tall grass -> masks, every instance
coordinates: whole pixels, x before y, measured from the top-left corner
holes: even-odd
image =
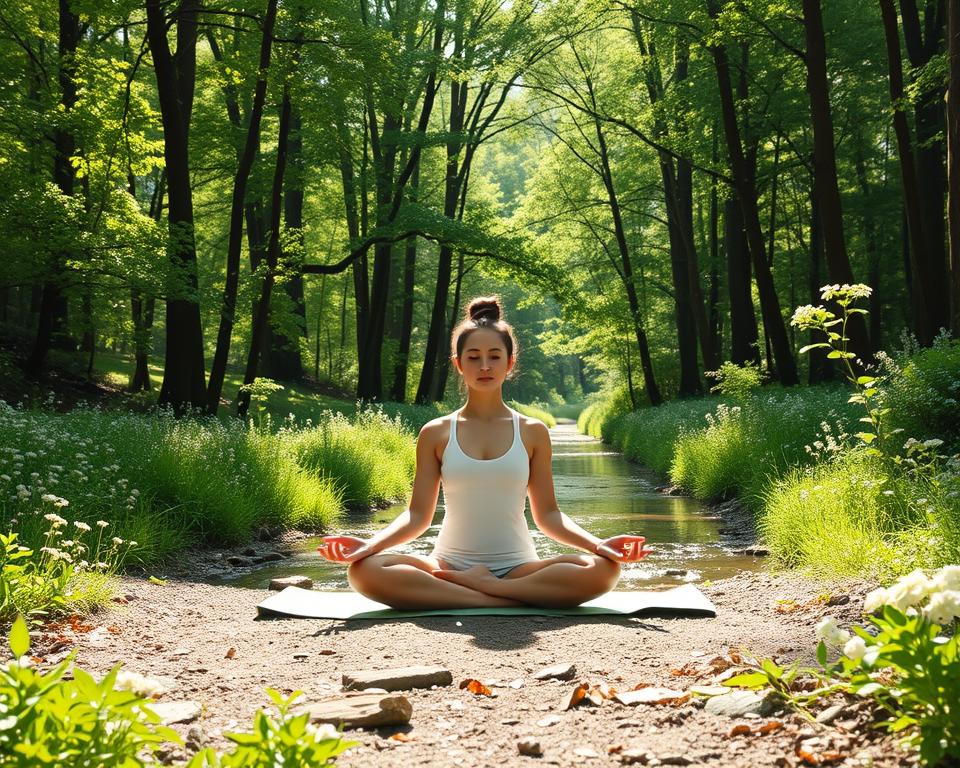
[[[543,422],[549,428],[555,427],[557,423],[555,418],[549,411],[537,404],[526,404],[515,401],[510,401],[509,406],[528,417],[537,419]]]
[[[298,463],[317,476],[330,480],[347,506],[362,507],[404,497],[409,493],[415,466],[415,437],[399,415],[391,418],[381,410],[366,409],[360,411],[353,423],[341,413],[326,412],[314,427],[304,430],[294,430],[283,434]]]
[[[154,562],[193,542],[225,544],[243,541],[259,528],[274,530],[286,527],[327,529],[337,520],[346,503],[366,504],[405,496],[413,479],[414,434],[400,418],[390,418],[379,412],[364,412],[353,420],[327,412],[316,426],[288,421],[278,432],[250,427],[235,420],[177,419],[163,412],[147,415],[79,408],[65,414],[0,405],[0,528],[16,530],[26,545],[39,545],[45,526],[41,513],[43,494],[52,493],[69,500],[70,519],[92,524],[101,519],[111,523],[111,534],[140,543],[130,555],[145,563]]]

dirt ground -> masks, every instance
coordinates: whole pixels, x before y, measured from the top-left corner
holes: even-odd
[[[409,726],[347,732],[363,744],[338,758],[341,766],[665,765],[776,766],[821,764],[891,766],[906,763],[905,755],[890,738],[864,724],[871,714],[852,701],[829,727],[790,713],[734,718],[707,714],[699,700],[681,704],[624,706],[611,699],[564,710],[563,701],[579,683],[604,684],[624,692],[641,683],[683,690],[708,683],[717,676],[673,673],[705,671],[710,660],[745,647],[752,655],[814,663],[814,624],[828,612],[847,624],[856,617],[868,584],[822,585],[794,577],[745,572],[702,587],[718,608],[717,618],[647,618],[437,617],[382,622],[325,620],[255,620],[255,606],[268,592],[198,583],[174,576],[164,585],[126,577],[119,588],[128,601],[90,619],[93,629],[63,632],[78,648],[77,664],[101,674],[117,663],[142,674],[170,678],[175,686],[161,701],[198,701],[203,711],[194,724],[174,726],[183,734],[199,726],[208,745],[224,746],[223,732],[249,729],[255,709],[269,705],[264,689],[303,690],[307,702],[339,693],[343,672],[426,664],[444,666],[452,671],[453,686],[405,692],[414,709]],[[575,662],[577,675],[570,681],[537,681],[532,674],[542,667],[563,662]],[[457,686],[466,677],[495,683],[492,697],[475,695]],[[517,743],[526,736],[539,742],[542,756],[521,756]],[[56,660],[49,635],[39,639],[33,653]],[[173,752],[167,759],[178,763],[187,753]],[[519,677],[523,687],[508,686]],[[189,557],[180,565],[189,572]]]

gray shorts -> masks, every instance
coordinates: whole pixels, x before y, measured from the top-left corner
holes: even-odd
[[[520,564],[504,567],[491,567],[487,566],[491,572],[498,578],[502,578],[519,565]],[[453,564],[446,561],[440,560],[441,564],[445,567],[454,570],[463,570],[466,568],[457,568],[453,566]]]

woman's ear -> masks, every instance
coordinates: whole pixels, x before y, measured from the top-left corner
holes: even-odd
[[[459,359],[456,355],[451,355],[451,359],[457,371],[462,375],[462,370]]]

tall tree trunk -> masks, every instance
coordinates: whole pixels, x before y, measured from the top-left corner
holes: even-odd
[[[63,254],[54,261],[43,285],[39,309],[38,325],[32,349],[26,363],[26,369],[35,375],[42,372],[55,330],[64,326],[66,301],[61,292],[60,283],[67,256]],[[58,78],[61,92],[60,105],[68,117],[77,101],[76,68],[76,54],[81,34],[78,16],[71,9],[69,0],[60,0],[58,20]],[[54,182],[65,196],[73,196],[76,177],[76,172],[72,162],[76,149],[74,134],[67,127],[57,127],[54,132],[55,153],[53,174]]]
[[[820,0],[803,0],[803,9],[806,50],[807,90],[810,99],[814,148],[814,178],[817,195],[821,203],[820,213],[829,278],[831,282],[841,284],[855,283],[847,252],[843,226],[843,217],[834,144],[834,136],[827,75],[825,34]],[[871,360],[870,345],[863,316],[855,313],[848,324],[849,349],[865,362]]]
[[[270,64],[274,25],[277,11],[278,0],[268,0],[264,18],[257,81],[244,145],[240,155],[233,185],[228,246],[226,265],[226,276],[217,342],[207,390],[207,411],[214,416],[218,409],[228,360],[236,309],[247,185],[260,143],[260,131],[267,89],[267,80]]]
[[[731,345],[730,360],[739,365],[754,364],[759,366],[760,358],[758,343],[759,336],[752,295],[752,285],[750,259],[745,240],[740,206],[734,194],[725,202],[724,221],[725,247],[727,266],[727,285],[729,300]]]
[[[462,251],[458,255],[458,262],[457,275],[455,280],[453,302],[448,325],[444,335],[445,339],[451,339],[452,331],[459,319],[462,296],[462,288],[464,273],[464,257]],[[444,399],[446,386],[449,378],[451,363],[450,354],[446,354],[437,362],[436,385],[434,400],[441,403]]]
[[[713,45],[710,49],[716,70],[730,164],[739,203],[742,211],[748,246],[755,272],[765,331],[770,338],[781,383],[787,387],[798,383],[796,364],[788,339],[779,301],[767,258],[757,204],[757,196],[744,152],[737,120],[726,51],[722,45]],[[717,0],[707,0],[709,13],[714,19],[719,13]]]
[[[820,304],[821,272],[821,264],[824,260],[824,243],[820,202],[815,183],[811,183],[809,191],[810,203],[809,279],[808,284],[811,305]],[[823,348],[810,350],[809,360],[808,383],[814,384],[833,379],[833,365]],[[811,331],[808,343],[822,342],[822,333]]]
[[[251,342],[244,375],[244,385],[252,384],[256,378],[269,320],[270,301],[280,252],[280,227],[283,183],[287,162],[288,143],[290,131],[291,104],[289,88],[285,83],[283,93],[278,134],[277,152],[270,206],[271,215],[270,226],[270,239],[267,251],[267,267],[256,308],[254,324],[251,329]],[[242,418],[246,416],[250,400],[249,392],[240,391],[237,401],[237,414]]]
[[[304,167],[300,112],[298,106],[292,105],[291,128],[284,196],[284,221],[288,236],[293,238],[295,245],[292,253],[284,253],[284,268],[285,278],[282,287],[292,308],[297,330],[296,335],[290,336],[271,322],[267,330],[268,338],[266,347],[268,376],[276,379],[290,381],[301,379],[304,373],[299,339],[306,331],[306,315],[302,266],[304,253]]]
[[[417,236],[412,236],[407,239],[404,254],[402,301],[400,316],[400,335],[391,393],[392,401],[405,403],[414,310],[414,300],[417,248]],[[419,190],[419,167],[414,170],[410,184],[410,196],[412,202],[416,202]]]
[[[189,172],[189,129],[194,91],[197,19],[200,3],[195,0],[182,0],[177,8],[177,49],[175,58],[169,50],[164,4],[159,0],[146,0],[147,18],[147,35],[154,62],[164,135],[164,152],[167,177],[170,275],[166,287],[166,351],[164,375],[159,401],[180,412],[187,408],[200,408],[206,405],[202,330],[199,305],[192,194]]]
[[[954,338],[960,338],[960,5],[954,0],[948,1],[948,35],[949,81],[947,108],[948,164],[948,209],[949,231],[950,296],[950,328]]]
[[[869,304],[869,332],[873,353],[881,349],[881,316],[882,306],[881,295],[881,254],[878,242],[877,227],[863,149],[863,137],[858,135],[856,144],[855,167],[858,183],[864,202],[863,228],[868,270],[868,283],[872,289]]]

